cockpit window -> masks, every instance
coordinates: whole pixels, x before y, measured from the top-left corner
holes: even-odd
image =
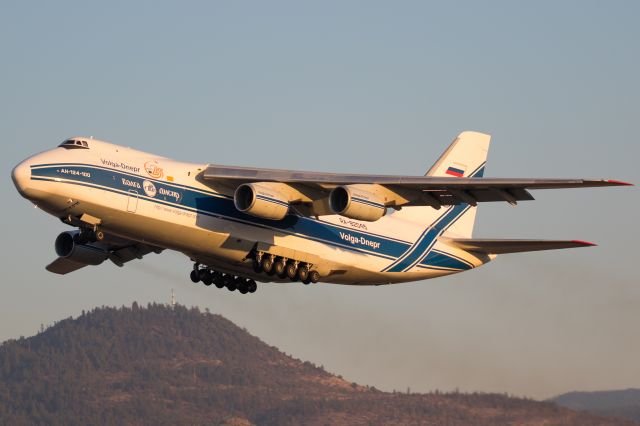
[[[60,144],[59,147],[62,147],[66,149],[89,149],[88,142],[83,140],[67,139]]]

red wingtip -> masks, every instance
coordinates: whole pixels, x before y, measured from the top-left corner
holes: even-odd
[[[627,182],[616,180],[607,180],[608,183],[616,185],[625,186],[634,186],[634,184]]]
[[[579,240],[572,240],[572,242],[578,244],[582,246],[588,247],[589,246],[597,246],[597,244],[590,242]]]

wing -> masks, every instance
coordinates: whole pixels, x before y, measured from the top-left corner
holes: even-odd
[[[515,205],[517,201],[534,199],[529,190],[544,189],[577,188],[632,185],[621,181],[601,179],[541,179],[481,178],[418,176],[386,175],[342,174],[286,170],[209,165],[202,174],[202,180],[212,184],[219,183],[232,189],[244,183],[271,182],[290,185],[294,187],[306,186],[322,192],[328,192],[337,186],[350,185],[375,185],[383,187],[392,192],[406,194],[407,192],[421,195],[416,197],[403,197],[412,199],[407,205],[453,205],[463,203],[475,205],[479,202],[504,201]]]
[[[500,254],[560,249],[595,246],[593,243],[577,240],[539,240],[517,239],[453,239],[445,238],[444,241],[448,244],[464,250],[488,254]]]
[[[108,242],[94,243],[90,243],[86,245],[104,254],[104,260],[109,259],[115,264],[121,267],[126,263],[135,259],[141,259],[146,255],[153,252],[160,253],[163,249],[145,244],[119,238],[116,239],[112,238]],[[72,272],[89,265],[89,264],[77,261],[67,257],[59,257],[55,260],[45,267],[50,272],[63,275]]]

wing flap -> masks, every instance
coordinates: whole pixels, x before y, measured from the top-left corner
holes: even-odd
[[[500,254],[535,251],[561,249],[594,246],[596,244],[578,240],[541,240],[519,239],[454,239],[446,238],[445,242],[456,247],[464,250],[488,254]]]

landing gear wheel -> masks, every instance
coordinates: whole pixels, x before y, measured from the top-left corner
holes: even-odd
[[[309,275],[309,269],[307,265],[305,264],[304,264],[298,268],[298,273],[299,279],[303,282],[304,282],[308,279]]]
[[[215,272],[213,275],[213,282],[218,289],[222,288],[225,286],[224,282],[224,278],[222,274],[218,272]]]
[[[285,259],[280,258],[279,260],[275,262],[274,267],[274,271],[276,275],[277,275],[281,278],[285,278],[286,276],[286,270],[287,264],[285,260]]]
[[[248,283],[248,289],[249,293],[254,293],[257,289],[257,285],[255,281],[251,279],[249,279],[247,285]]]
[[[199,277],[199,281],[204,281],[205,277],[208,273],[208,270],[206,269],[199,269],[197,272]]]
[[[211,285],[213,281],[213,277],[211,272],[207,270],[203,277],[202,281],[204,285],[209,286]]]
[[[257,259],[254,259],[252,263],[252,265],[254,272],[259,273],[261,273],[263,269],[262,268],[261,262]]]
[[[314,270],[311,270],[309,274],[309,280],[313,283],[317,283],[320,279],[320,274],[318,271]]]
[[[269,256],[265,256],[262,261],[261,265],[263,270],[269,275],[273,275],[274,271],[273,270],[274,263],[272,258]]]
[[[199,276],[198,271],[194,269],[195,270],[192,270],[190,274],[190,278],[193,283],[198,283],[200,280]]]
[[[226,286],[229,291],[235,291],[237,288],[236,281],[234,277],[230,275],[226,275],[225,278],[225,288]]]
[[[242,294],[246,294],[248,291],[248,284],[247,280],[240,278],[238,278],[238,282],[237,285],[238,291]]]
[[[296,281],[297,279],[298,269],[296,264],[294,263],[289,263],[286,268],[286,273],[290,280],[292,281]]]

